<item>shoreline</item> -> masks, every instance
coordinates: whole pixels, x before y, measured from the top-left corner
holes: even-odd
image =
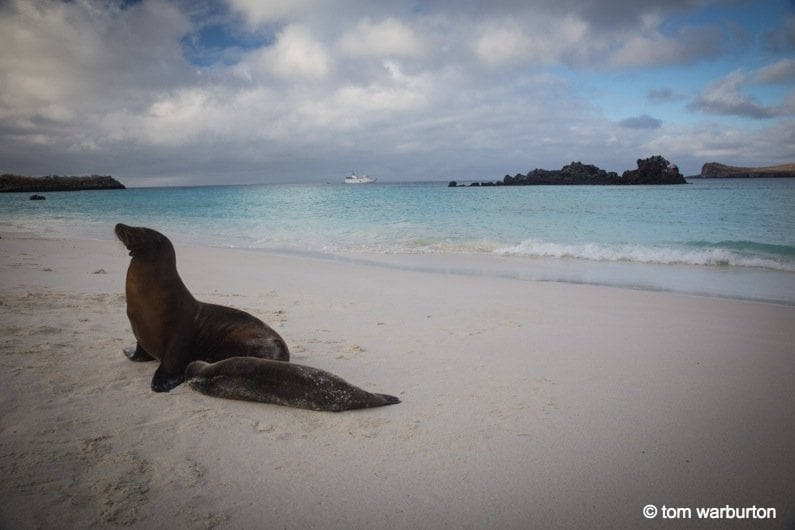
[[[182,386],[165,395],[148,389],[154,365],[128,362],[120,351],[134,340],[124,310],[124,275],[130,258],[118,241],[13,238],[4,234],[0,242],[0,347],[3,420],[0,430],[0,526],[21,528],[65,526],[150,528],[164,524],[232,529],[259,525],[324,528],[495,527],[636,527],[648,524],[643,507],[755,506],[777,509],[772,527],[788,527],[795,519],[791,441],[795,436],[795,406],[791,399],[794,306],[595,286],[428,272],[260,253],[177,245],[177,265],[184,282],[198,299],[240,308],[270,323],[288,342],[294,362],[328,370],[368,390],[396,394],[404,402],[393,407],[336,414],[209,398]]]
[[[486,277],[531,282],[544,282],[656,292],[795,306],[795,273],[777,270],[734,266],[726,267],[679,264],[665,264],[619,261],[601,261],[572,258],[515,257],[490,254],[452,253],[353,253],[349,252],[329,254],[319,252],[283,249],[238,249],[247,252],[354,264],[363,266],[439,274],[449,274],[466,277]]]
[[[221,252],[232,250],[256,254],[345,263],[371,267],[442,274],[453,274],[466,277],[488,277],[524,281],[583,285],[729,299],[791,306],[795,305],[795,272],[761,267],[747,267],[736,265],[699,265],[683,263],[662,263],[619,260],[596,260],[583,258],[506,255],[493,252],[442,251],[434,252],[384,252],[335,250],[326,252],[282,247],[258,248],[213,244],[199,245],[193,240],[182,241],[178,235],[171,238],[176,246],[211,249]],[[31,239],[90,241],[116,241],[112,235],[105,236],[94,233],[92,237],[68,238],[58,232],[41,234],[30,231],[16,231],[0,230],[0,237]]]

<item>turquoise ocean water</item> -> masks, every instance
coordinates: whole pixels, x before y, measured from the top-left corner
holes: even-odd
[[[683,186],[546,186],[447,189],[446,183],[308,184],[166,188],[134,188],[126,190],[49,193],[46,201],[29,201],[26,194],[0,194],[0,231],[31,232],[47,237],[113,239],[112,228],[116,222],[153,227],[167,234],[177,244],[236,248],[365,262],[376,265],[528,279],[577,282],[795,303],[795,179],[733,180],[694,180]]]

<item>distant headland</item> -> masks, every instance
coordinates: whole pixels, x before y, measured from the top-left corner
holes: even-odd
[[[730,166],[714,162],[703,164],[700,176],[703,178],[780,178],[795,177],[795,163],[775,166],[763,167],[742,167]]]
[[[111,176],[92,175],[88,176],[55,176],[35,177],[4,174],[0,176],[0,193],[5,192],[45,192],[68,191],[93,190],[125,189],[125,186]]]
[[[525,175],[519,174],[514,176],[506,175],[502,181],[492,182],[475,182],[469,186],[514,186],[537,185],[613,185],[686,184],[685,178],[679,171],[678,167],[661,156],[653,156],[648,159],[637,159],[637,169],[624,171],[621,177],[615,172],[608,172],[594,165],[573,162],[564,166],[559,170],[534,169]],[[450,181],[448,187],[458,187],[457,181]]]

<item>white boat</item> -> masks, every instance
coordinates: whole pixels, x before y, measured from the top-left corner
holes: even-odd
[[[372,183],[376,182],[376,178],[365,175],[358,175],[354,172],[351,176],[345,178],[345,184],[363,184]]]

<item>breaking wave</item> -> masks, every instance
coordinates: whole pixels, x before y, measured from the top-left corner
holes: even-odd
[[[791,272],[795,272],[795,247],[780,245],[763,244],[747,241],[723,241],[719,242],[695,241],[682,244],[658,245],[585,243],[559,243],[530,239],[514,246],[499,248],[493,252],[498,255],[582,259],[597,261],[650,263],[657,264],[681,264],[703,266],[744,267],[763,268]]]

